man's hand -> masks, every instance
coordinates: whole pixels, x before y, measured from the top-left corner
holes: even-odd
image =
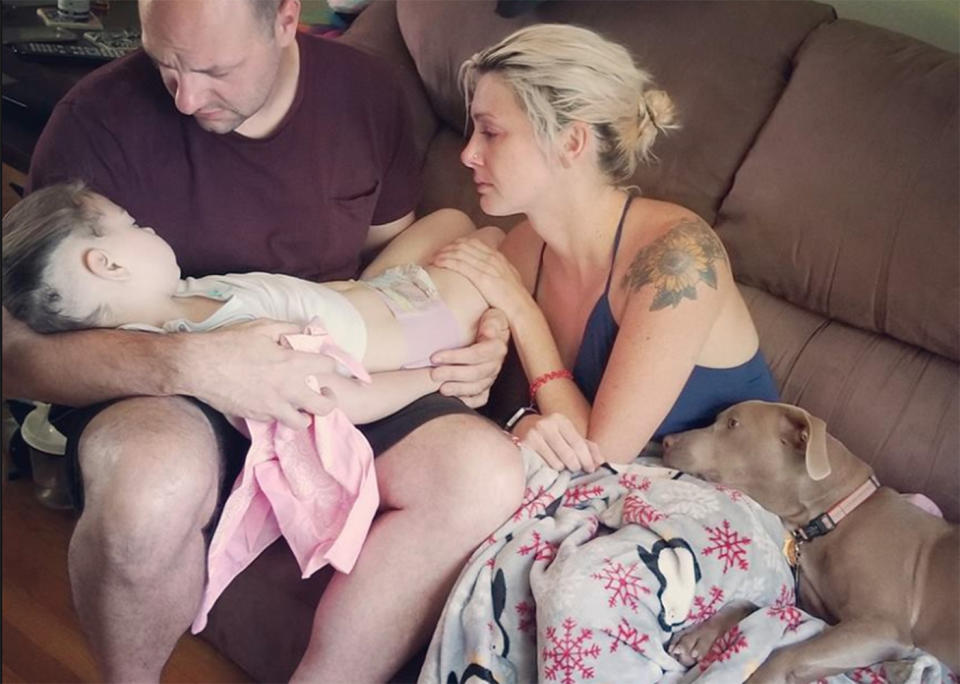
[[[294,429],[302,429],[309,425],[310,419],[306,414],[326,415],[336,406],[336,400],[325,379],[335,374],[336,362],[325,355],[291,350],[279,345],[280,336],[302,332],[301,327],[294,324],[261,320],[209,332],[181,335],[182,351],[179,372],[178,393],[194,396],[221,412],[261,421],[275,419]],[[308,387],[307,378],[311,376],[316,377],[323,393],[315,392]]]
[[[431,376],[434,381],[442,383],[440,387],[441,394],[458,397],[467,405],[474,408],[482,406],[487,402],[490,389],[500,370],[507,352],[507,344],[509,340],[509,324],[502,310],[490,308],[484,313],[478,324],[477,338],[474,344],[464,348],[441,351],[432,355],[431,361],[436,367],[432,369]]]

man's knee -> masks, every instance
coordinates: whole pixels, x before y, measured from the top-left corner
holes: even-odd
[[[490,422],[478,417],[461,415],[453,417],[447,449],[436,457],[437,466],[444,472],[444,483],[449,493],[448,501],[453,516],[475,521],[488,528],[506,519],[521,504],[524,485],[524,472],[521,454],[510,438],[501,430]]]
[[[81,436],[78,451],[85,491],[85,511],[77,532],[98,539],[110,563],[157,561],[180,546],[187,535],[198,533],[214,513],[217,501],[220,467],[220,454],[213,428],[200,409],[183,399],[140,398],[115,404],[96,416]]]

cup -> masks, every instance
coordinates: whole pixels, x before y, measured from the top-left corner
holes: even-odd
[[[54,509],[66,509],[72,506],[66,480],[65,465],[66,438],[50,424],[48,420],[50,405],[41,403],[27,415],[21,428],[21,435],[29,450],[36,497],[43,504]]]
[[[79,21],[86,21],[90,15],[90,0],[57,0],[57,10],[60,17],[66,20]]]

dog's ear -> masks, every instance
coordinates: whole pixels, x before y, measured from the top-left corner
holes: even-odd
[[[781,439],[799,451],[803,451],[805,455],[805,465],[808,475],[814,480],[822,480],[832,472],[827,451],[826,428],[824,421],[812,415],[800,407],[784,404],[786,423]]]

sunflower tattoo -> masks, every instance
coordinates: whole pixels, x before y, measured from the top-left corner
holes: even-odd
[[[676,308],[685,297],[693,300],[697,298],[696,287],[699,282],[703,282],[713,288],[717,289],[717,273],[714,265],[717,260],[726,258],[721,243],[714,233],[701,221],[686,219],[651,244],[639,250],[622,281],[622,286],[635,291],[648,284],[652,284],[657,290],[650,310],[655,311],[671,306]]]

